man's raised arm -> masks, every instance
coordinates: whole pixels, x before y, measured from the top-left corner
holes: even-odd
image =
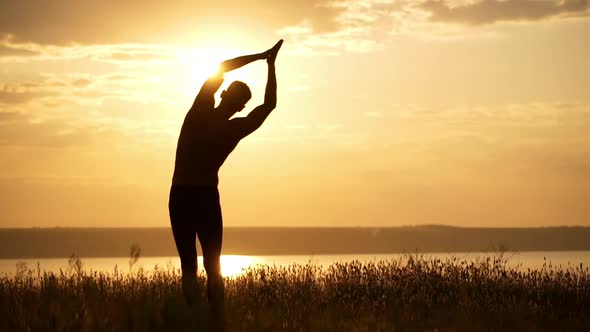
[[[265,53],[268,53],[267,61],[268,65],[268,74],[265,92],[264,103],[256,108],[248,114],[248,116],[244,118],[237,118],[232,120],[237,136],[244,137],[259,128],[268,116],[276,106],[277,100],[277,87],[275,65],[276,56],[284,40],[280,40],[275,46]]]
[[[222,73],[228,72],[237,69],[254,61],[266,59],[268,56],[267,52],[262,52],[264,53],[260,53],[242,56],[227,60],[221,63],[219,67],[219,72]]]
[[[230,71],[237,69],[254,61],[268,58],[268,50],[266,52],[242,56],[224,61],[220,64],[217,72],[207,79],[196,97],[191,109],[197,109],[202,107],[211,108],[215,105],[214,95],[223,82],[223,74]]]

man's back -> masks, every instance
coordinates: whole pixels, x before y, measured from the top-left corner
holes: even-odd
[[[219,169],[228,156],[235,148],[239,141],[239,137],[232,135],[230,128],[230,121],[216,113],[215,109],[203,110],[190,110],[186,116],[181,130],[177,146],[175,168],[172,183],[175,184],[217,186],[218,182],[218,173]]]

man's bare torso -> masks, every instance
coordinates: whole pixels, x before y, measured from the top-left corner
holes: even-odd
[[[182,127],[177,146],[175,168],[172,183],[174,185],[193,185],[218,186],[218,171],[228,156],[235,148],[239,142],[239,138],[232,134],[230,127],[230,121],[220,116],[213,110],[192,110],[187,113]]]

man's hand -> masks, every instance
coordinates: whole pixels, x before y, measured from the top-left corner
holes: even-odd
[[[277,54],[284,40],[280,40],[270,49],[262,53],[268,61],[268,75],[264,99],[264,103],[256,108],[247,115],[249,116],[242,118],[237,118],[230,120],[234,132],[237,138],[241,139],[254,131],[261,126],[264,121],[275,108],[277,103],[277,93],[276,70],[274,64]]]
[[[281,39],[271,48],[265,52],[263,53],[266,55],[267,63],[270,64],[274,64],[276,57],[283,43],[283,40]]]

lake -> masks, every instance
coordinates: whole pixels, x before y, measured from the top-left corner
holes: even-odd
[[[349,262],[355,260],[363,262],[374,262],[385,260],[399,259],[404,254],[366,254],[348,255],[303,255],[261,256],[231,255],[221,255],[222,274],[227,277],[237,276],[247,268],[259,264],[286,266],[293,264],[305,264],[309,263],[326,267],[337,262]],[[544,263],[551,263],[554,268],[563,269],[569,266],[576,267],[583,263],[584,268],[590,266],[590,251],[541,251],[537,252],[505,252],[503,257],[508,258],[508,265],[522,269],[541,269]],[[15,276],[17,269],[17,265],[25,266],[36,271],[38,265],[41,271],[58,273],[62,270],[67,272],[69,268],[68,258],[44,259],[0,259],[0,275]],[[87,258],[81,257],[84,272],[95,271],[113,273],[116,266],[118,273],[128,273],[130,269],[129,258],[122,257],[100,258]],[[153,271],[157,267],[164,270],[180,269],[180,262],[178,257],[169,256],[165,257],[140,257],[132,270],[142,269],[147,272]],[[498,254],[491,252],[462,252],[457,253],[419,253],[425,257],[445,259],[455,257],[462,260],[473,261],[480,260],[486,257],[492,257]],[[202,257],[199,255],[199,269],[202,269]]]

